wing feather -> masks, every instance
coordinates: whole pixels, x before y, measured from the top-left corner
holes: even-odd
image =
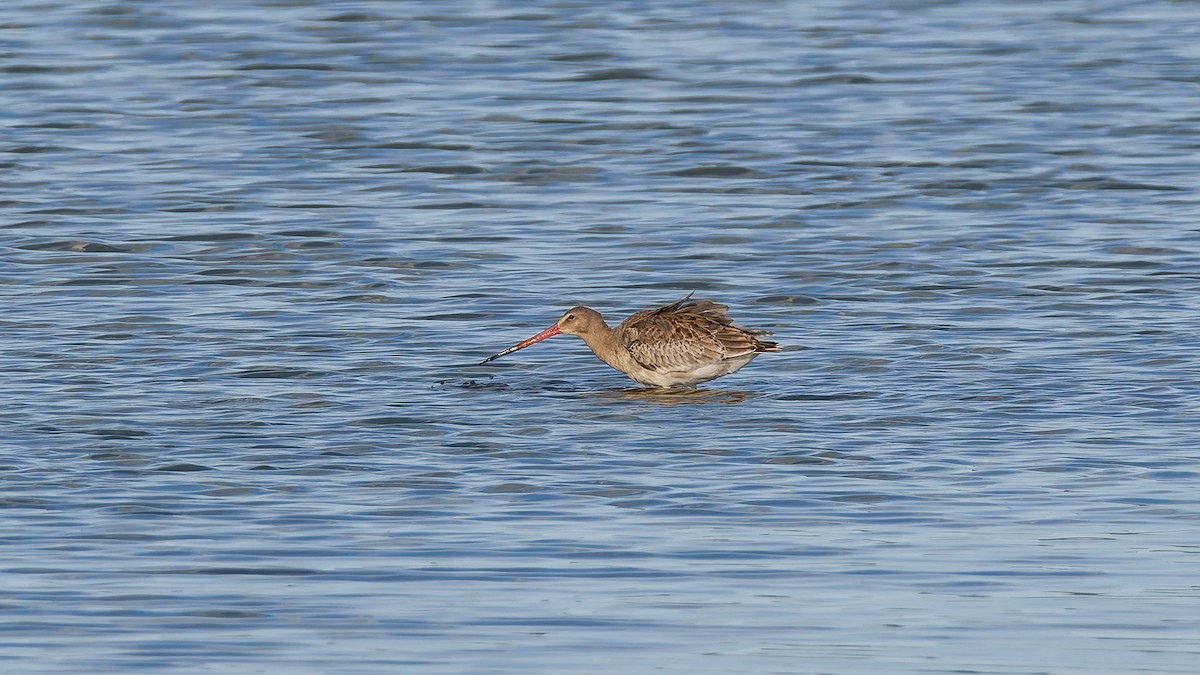
[[[691,301],[691,294],[679,301],[654,309],[639,312],[626,319],[618,328],[623,345],[638,363],[650,370],[665,372],[687,372],[709,364],[754,353],[777,350],[775,343],[761,341],[755,336],[771,334],[770,332],[736,327],[725,315],[728,310],[727,306],[705,300]]]

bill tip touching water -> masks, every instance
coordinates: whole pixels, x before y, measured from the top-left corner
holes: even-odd
[[[768,331],[735,326],[726,315],[729,307],[707,300],[693,300],[691,293],[679,301],[633,314],[614,328],[609,327],[599,312],[587,307],[578,306],[566,311],[555,324],[535,335],[482,361],[480,366],[559,334],[577,335],[601,361],[639,383],[657,387],[688,387],[736,372],[761,353],[781,351],[776,343],[759,339],[772,334]]]

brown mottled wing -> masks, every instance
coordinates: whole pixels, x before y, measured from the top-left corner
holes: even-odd
[[[629,317],[618,327],[623,345],[640,365],[650,370],[665,372],[687,372],[708,364],[757,352],[778,350],[775,344],[758,340],[755,335],[769,335],[769,332],[735,327],[725,314],[728,310],[727,306],[705,300],[691,301],[691,294],[678,302],[655,309],[639,312]]]

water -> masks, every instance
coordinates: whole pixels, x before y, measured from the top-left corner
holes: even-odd
[[[12,2],[0,9],[3,392],[0,668],[3,672],[472,673],[1194,673],[1200,657],[1197,478],[1200,116],[1196,111],[1199,20],[1191,3],[549,2]],[[548,326],[565,307],[587,303],[614,319],[692,292],[728,303],[741,324],[773,330],[786,348],[692,394],[645,393],[564,336],[480,368],[478,360]]]

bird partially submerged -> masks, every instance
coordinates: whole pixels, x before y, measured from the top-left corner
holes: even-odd
[[[758,339],[772,332],[735,326],[726,315],[729,307],[707,300],[692,300],[690,295],[678,301],[658,308],[637,312],[612,329],[594,309],[580,306],[567,310],[555,324],[534,336],[485,359],[481,365],[530,346],[560,333],[579,336],[600,360],[639,383],[659,387],[689,387],[738,371],[760,353],[781,351],[776,343]]]

